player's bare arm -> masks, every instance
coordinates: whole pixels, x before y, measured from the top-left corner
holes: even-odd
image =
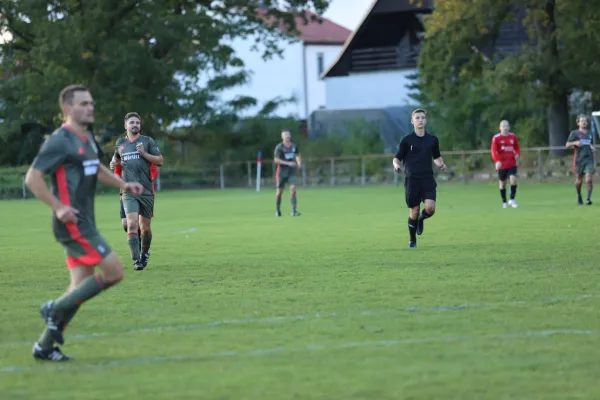
[[[135,182],[125,182],[119,177],[113,174],[108,168],[101,164],[98,173],[98,180],[103,183],[133,194],[138,195],[142,194],[144,190],[143,186],[139,183]]]
[[[401,160],[397,158],[395,158],[393,159],[393,163],[394,171],[396,172],[400,172],[401,170]]]
[[[438,157],[440,158],[434,159],[434,162],[438,168],[439,167],[444,173],[445,171],[446,173],[447,167],[444,162],[442,157]]]
[[[32,193],[38,198],[50,206],[58,219],[64,223],[78,223],[77,215],[79,212],[77,209],[61,203],[59,199],[54,195],[44,180],[44,173],[41,171],[30,167],[26,175],[25,183]]]
[[[297,167],[300,168],[302,167],[302,162],[301,155],[299,154],[297,154],[295,158]]]
[[[109,166],[111,170],[113,170],[117,167],[116,166],[122,165],[121,164],[120,156],[116,155],[114,155],[111,160]]]
[[[568,141],[565,147],[568,149],[576,147],[581,147],[581,142],[579,141]]]
[[[162,166],[163,162],[163,156],[161,155],[153,155],[146,152],[144,148],[143,144],[137,144],[136,149],[144,159],[148,161],[150,163],[158,166]]]

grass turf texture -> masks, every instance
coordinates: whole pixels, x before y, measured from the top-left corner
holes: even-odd
[[[453,398],[599,399],[600,291],[596,238],[600,237],[598,206],[577,206],[573,185],[522,185],[518,193],[519,209],[502,209],[496,185],[439,185],[437,214],[426,222],[416,250],[408,249],[407,215],[402,187],[307,189],[298,191],[300,218],[290,217],[289,192],[284,193],[281,219],[274,218],[274,189],[257,193],[239,190],[158,193],[149,268],[142,272],[133,272],[118,214],[118,196],[99,196],[96,209],[98,227],[126,264],[126,281],[84,305],[66,332],[65,352],[78,358],[70,364],[36,364],[29,353],[43,326],[37,310],[43,301],[58,297],[68,283],[63,253],[50,234],[50,210],[39,201],[6,201],[0,205],[0,303],[0,392],[5,399],[283,399],[431,399]]]

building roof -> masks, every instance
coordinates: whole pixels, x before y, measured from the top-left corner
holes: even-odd
[[[343,45],[352,33],[352,31],[328,19],[309,11],[305,11],[306,25],[301,15],[297,15],[295,19],[296,29],[301,32],[298,38],[306,44],[334,44]],[[267,12],[263,9],[259,9],[258,13],[263,15]],[[313,18],[319,20],[315,21],[312,21]]]
[[[398,12],[425,13],[430,13],[433,8],[433,0],[371,0],[371,4],[367,9],[361,21],[356,29],[349,36],[346,41],[336,60],[325,70],[321,76],[322,78],[334,76],[339,76],[333,72],[339,65],[344,57],[348,55],[357,39],[367,28],[368,23],[373,19],[374,15]]]

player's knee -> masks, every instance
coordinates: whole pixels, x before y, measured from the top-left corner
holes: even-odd
[[[420,207],[417,206],[410,209],[410,218],[414,220],[418,219],[420,212]]]
[[[144,236],[151,236],[152,234],[151,228],[148,226],[143,226],[142,224],[141,229],[141,235]]]
[[[290,191],[291,193],[295,193],[296,191],[296,186],[292,185],[290,187]]]
[[[505,189],[506,187],[506,181],[499,181],[499,188],[501,189]]]
[[[139,224],[137,221],[133,220],[129,221],[127,221],[127,229],[129,233],[137,233],[139,228]]]
[[[435,212],[435,205],[426,205],[425,208],[425,210],[429,216],[432,216]]]

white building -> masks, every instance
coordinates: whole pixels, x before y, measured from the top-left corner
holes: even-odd
[[[308,24],[304,25],[302,18],[296,18],[296,26],[301,33],[296,43],[288,44],[282,41],[283,53],[281,57],[276,56],[267,61],[263,60],[260,53],[250,49],[254,44],[254,38],[235,40],[232,46],[238,56],[245,64],[245,68],[251,71],[251,79],[248,84],[228,89],[219,95],[224,100],[231,100],[240,96],[249,96],[257,99],[259,104],[246,112],[249,116],[255,113],[266,103],[276,98],[295,98],[295,102],[280,107],[274,114],[283,117],[291,116],[300,119],[305,119],[315,110],[326,107],[325,85],[321,77],[327,66],[332,63],[340,52],[351,31],[325,18],[321,18],[322,23],[310,21],[311,14],[307,13]]]
[[[416,74],[417,58],[420,47],[419,35],[424,31],[420,16],[433,12],[432,0],[411,1],[407,0],[374,0],[361,23],[348,39],[335,60],[322,75],[325,81],[326,105],[327,110],[358,109],[378,109],[390,107],[400,107],[415,103],[410,97],[412,90],[408,87],[412,82],[410,76]]]

